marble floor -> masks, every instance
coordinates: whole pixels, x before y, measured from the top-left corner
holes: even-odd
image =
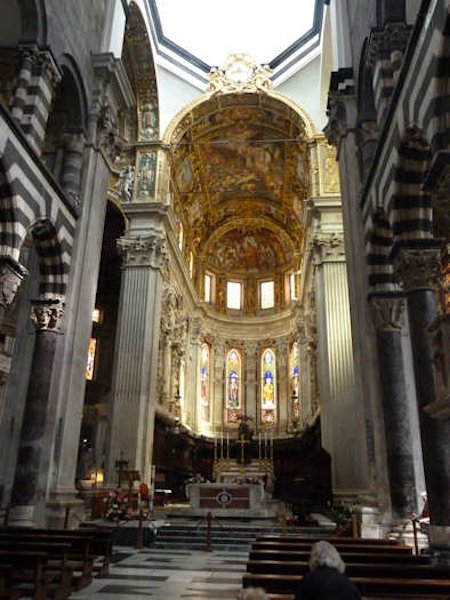
[[[71,595],[70,600],[146,600],[150,599],[163,600],[175,600],[184,599],[207,600],[236,599],[241,587],[242,574],[245,570],[249,551],[234,548],[215,550],[211,552],[154,548],[150,547],[140,551],[127,547],[116,546],[113,563],[107,578],[95,579],[91,585]]]

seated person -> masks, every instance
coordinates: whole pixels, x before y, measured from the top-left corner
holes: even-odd
[[[345,569],[345,565],[336,548],[328,542],[324,541],[319,541],[313,545],[309,561],[310,573],[303,577],[296,590],[295,600],[362,600],[362,596],[357,588],[344,573]]]

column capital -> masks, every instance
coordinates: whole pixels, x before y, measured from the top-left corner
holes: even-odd
[[[401,22],[388,22],[383,29],[375,29],[370,33],[367,55],[367,65],[373,68],[377,62],[385,60],[391,60],[393,52],[399,52],[403,53],[409,39],[411,32],[411,27],[405,23]]]
[[[24,278],[28,275],[27,269],[10,257],[0,257],[0,306],[6,307],[13,302],[17,291]]]
[[[329,144],[337,146],[342,138],[347,132],[351,126],[350,122],[353,118],[349,112],[350,106],[350,102],[354,104],[355,98],[355,85],[352,68],[343,68],[332,73],[329,92],[329,97],[327,109],[328,123],[324,129],[324,132]]]
[[[400,331],[404,324],[404,319],[406,303],[404,297],[399,294],[389,294],[384,295],[372,295],[369,299],[369,303],[374,324],[377,331]]]
[[[122,237],[117,240],[117,246],[123,258],[123,267],[140,267],[144,266],[156,269],[163,269],[168,264],[168,251],[165,236],[161,235],[154,235],[130,237]]]
[[[54,88],[61,82],[62,78],[62,74],[50,50],[46,49],[44,50],[40,50],[37,56],[37,63],[41,69],[42,73],[45,73],[48,79],[52,84]]]
[[[331,233],[317,232],[314,236],[312,241],[313,259],[315,266],[328,262],[341,262],[345,261],[345,254],[343,233],[329,232]]]
[[[441,240],[431,240],[419,240],[419,243],[411,244],[403,244],[398,247],[394,260],[394,270],[396,278],[403,283],[405,292],[409,292],[426,289],[436,291],[440,289],[441,251],[442,244]]]
[[[64,306],[60,299],[51,299],[47,300],[33,300],[32,303],[30,317],[35,327],[36,331],[48,331],[59,332],[62,319],[64,315]]]

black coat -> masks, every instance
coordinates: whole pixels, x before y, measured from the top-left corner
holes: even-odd
[[[358,589],[349,579],[345,574],[341,574],[338,570],[328,567],[318,567],[304,577],[297,588],[295,598],[297,600],[361,600],[361,595]]]

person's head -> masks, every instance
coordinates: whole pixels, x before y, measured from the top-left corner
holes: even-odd
[[[334,568],[343,574],[345,570],[345,565],[338,551],[333,545],[326,541],[319,541],[312,546],[312,548],[309,560],[309,566],[312,571],[316,568],[324,566]]]
[[[243,589],[238,596],[238,600],[268,600],[268,597],[264,589],[260,588],[249,587]]]

